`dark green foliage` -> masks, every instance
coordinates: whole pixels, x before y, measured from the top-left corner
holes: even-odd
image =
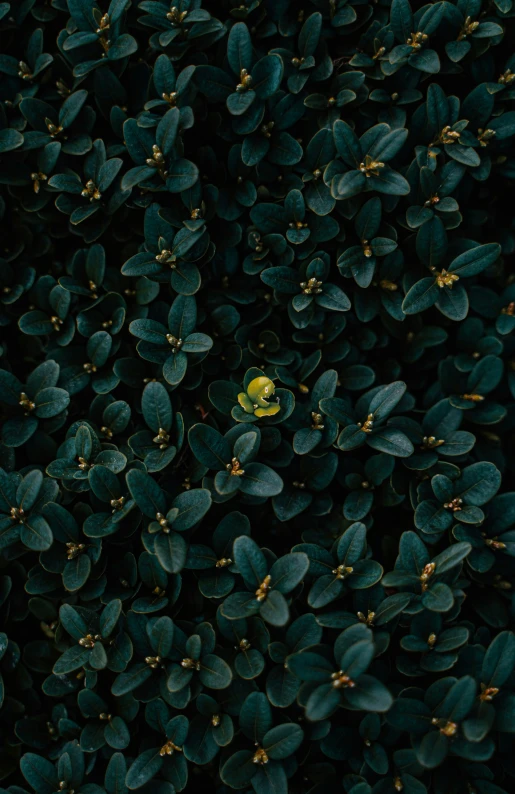
[[[0,794],[175,794],[180,791],[256,794],[511,794],[515,789],[515,488],[515,314],[513,193],[515,174],[515,0],[155,0],[11,0],[0,3],[0,328]]]

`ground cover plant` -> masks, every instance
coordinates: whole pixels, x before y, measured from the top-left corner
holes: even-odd
[[[515,453],[515,3],[503,0],[196,0],[12,0],[0,3],[0,781],[0,794],[170,794],[199,791],[217,794],[510,794],[515,789]]]

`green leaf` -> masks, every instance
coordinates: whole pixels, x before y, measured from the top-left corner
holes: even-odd
[[[251,648],[237,655],[234,661],[234,668],[236,672],[241,678],[248,679],[254,679],[262,673],[265,666],[265,661],[263,655],[256,649]]]
[[[452,261],[448,268],[449,272],[455,273],[460,277],[468,277],[476,275],[480,273],[497,260],[501,252],[501,248],[499,244],[495,243],[481,245],[470,249],[461,254]]]
[[[111,748],[120,750],[128,747],[129,745],[131,736],[128,728],[124,720],[118,716],[114,716],[105,727],[105,740]]]
[[[271,468],[261,463],[253,462],[245,466],[244,474],[240,479],[240,490],[244,493],[254,496],[265,497],[270,497],[275,496],[283,491],[283,481],[279,475]]]
[[[253,692],[246,697],[241,707],[239,718],[240,729],[245,736],[253,742],[261,743],[265,735],[272,728],[272,711],[265,695],[261,692]]]
[[[452,721],[460,722],[466,717],[473,706],[476,698],[477,690],[477,683],[471,675],[466,675],[454,682],[443,701],[439,706],[439,713],[445,718]]]
[[[240,573],[252,588],[258,588],[262,583],[268,572],[268,566],[264,554],[253,540],[249,537],[243,535],[236,538],[234,542],[233,549],[234,559]]]
[[[165,114],[157,125],[156,134],[156,143],[165,157],[170,156],[174,146],[179,127],[180,119],[180,111],[176,108],[170,108]]]
[[[374,415],[374,420],[381,421],[388,417],[403,397],[406,391],[406,384],[400,380],[380,388],[375,394],[369,404],[368,411]]]
[[[155,542],[155,552],[162,567],[169,573],[179,573],[185,565],[187,550],[187,545],[182,536],[175,532],[171,531],[167,533],[163,532],[158,532]]]
[[[423,73],[432,74],[437,74],[440,70],[440,62],[438,54],[435,50],[427,49],[415,53],[409,57],[408,64]]]
[[[70,636],[77,641],[84,637],[88,632],[88,626],[77,610],[69,604],[63,604],[59,611],[59,618],[63,627]]]
[[[17,504],[24,512],[28,512],[32,508],[38,497],[43,481],[43,476],[41,472],[37,470],[32,470],[24,477],[17,489],[15,498]]]
[[[249,785],[256,772],[256,766],[253,762],[253,757],[254,753],[248,750],[239,750],[231,756],[229,758],[220,769],[220,776],[223,781],[232,788],[242,788]]]
[[[227,663],[219,657],[212,654],[208,654],[202,657],[201,662],[201,668],[199,674],[199,678],[203,685],[212,689],[225,689],[230,685],[232,678],[232,674],[231,669]]]
[[[108,467],[96,464],[88,471],[88,477],[89,483],[93,492],[97,498],[104,502],[109,503],[114,499],[118,499],[121,495],[121,488],[117,476]]]
[[[234,455],[242,466],[243,466],[255,458],[259,449],[260,441],[260,437],[256,431],[250,431],[239,436],[234,445],[233,451]]]
[[[197,65],[195,68],[195,82],[203,94],[212,102],[225,102],[229,94],[233,92],[235,87],[234,82],[225,71],[215,66]]]
[[[168,357],[163,366],[163,376],[167,383],[173,386],[179,385],[185,376],[188,364],[188,359],[186,354],[182,350]]]
[[[287,267],[271,267],[261,272],[261,280],[267,285],[283,293],[294,295],[301,291],[299,276],[293,268]]]
[[[254,593],[244,592],[238,592],[230,594],[224,601],[221,610],[224,616],[231,620],[254,616],[260,609],[260,602],[258,602]]]
[[[11,406],[17,406],[19,403],[21,393],[23,389],[21,382],[11,373],[6,370],[0,370],[0,393],[2,401]]]
[[[452,289],[445,287],[439,291],[438,299],[436,305],[440,312],[453,321],[459,321],[464,320],[468,313],[469,303],[466,290],[459,284],[455,284]]]
[[[252,90],[247,90],[247,91],[240,93],[235,92],[230,94],[226,101],[227,108],[230,114],[237,117],[243,115],[250,107],[256,98],[256,93]]]
[[[25,753],[21,759],[20,764],[20,768],[24,777],[31,787],[39,794],[50,794],[58,789],[58,784],[57,771],[54,765],[49,761],[43,757],[33,753]]]
[[[387,723],[399,730],[415,734],[421,734],[426,733],[431,723],[431,711],[428,705],[422,701],[407,697],[398,697],[394,702],[386,717]]]
[[[145,516],[155,519],[157,513],[166,513],[166,501],[163,493],[161,489],[153,479],[149,475],[142,471],[137,469],[131,469],[126,476],[127,485],[132,496],[138,506]]]
[[[322,289],[322,293],[316,296],[316,303],[329,311],[348,311],[351,307],[351,302],[347,296],[338,286],[331,284],[325,284]]]
[[[300,726],[293,723],[287,723],[279,725],[267,732],[263,738],[263,747],[270,759],[280,760],[291,756],[298,748],[302,742],[304,737],[304,733]]]
[[[422,598],[422,603],[425,608],[434,612],[446,612],[450,610],[454,603],[454,599],[452,591],[447,585],[442,582],[436,582],[432,587],[424,592]]]
[[[353,680],[362,675],[368,668],[374,656],[375,650],[374,644],[371,638],[366,638],[352,644],[343,654],[339,662],[342,670]]]
[[[124,672],[118,675],[111,688],[111,691],[114,696],[118,697],[132,691],[145,682],[152,674],[152,669],[145,663],[137,663]]]
[[[195,526],[207,513],[211,505],[211,495],[209,491],[205,489],[192,489],[181,494],[174,499],[172,508],[178,510],[178,513],[173,520],[173,527],[175,531],[182,532]]]
[[[139,755],[131,765],[128,770],[125,782],[126,786],[131,790],[137,789],[143,786],[157,774],[163,765],[163,758],[160,754],[160,748],[154,748],[145,751]]]
[[[400,431],[392,427],[386,427],[378,430],[369,435],[367,439],[368,445],[374,449],[391,455],[395,457],[406,458],[413,454],[414,450],[413,445],[406,435]]]
[[[239,78],[242,70],[250,71],[252,63],[252,44],[248,28],[244,22],[238,22],[231,28],[227,43],[227,57],[229,64],[235,75]]]
[[[317,48],[322,28],[322,15],[317,12],[311,14],[304,23],[299,33],[298,42],[299,51],[302,57],[306,59],[314,54]]]
[[[414,30],[413,17],[409,0],[393,0],[390,12],[390,22],[394,35],[399,42],[405,43],[408,39]]]
[[[428,769],[432,769],[440,765],[448,753],[449,749],[449,741],[446,736],[437,730],[432,730],[424,736],[417,750],[416,755],[417,760],[421,766]]]
[[[415,283],[408,292],[405,297],[402,304],[402,311],[408,315],[419,313],[429,308],[435,304],[439,298],[439,289],[434,278],[426,277]]]
[[[484,461],[473,464],[465,468],[456,484],[456,490],[458,495],[469,505],[481,506],[490,500],[497,492],[501,484],[501,475],[496,466],[492,463]]]
[[[341,177],[335,176],[332,187],[332,195],[337,199],[348,199],[361,193],[367,182],[365,175],[360,170],[352,170],[347,172]],[[338,144],[336,136],[334,141]]]
[[[103,645],[99,642],[96,642],[94,646],[89,655],[89,659],[88,660],[89,664],[93,670],[100,670],[104,669],[107,665],[108,660],[106,652]]]
[[[87,663],[90,653],[91,652],[81,646],[75,645],[65,651],[55,664],[53,668],[53,673],[56,675],[65,675],[83,667]]]
[[[208,468],[217,471],[225,470],[231,459],[231,450],[228,441],[216,430],[210,426],[200,423],[193,426],[189,431],[188,438],[191,449],[198,461]]]
[[[332,715],[341,704],[342,697],[340,691],[334,688],[332,683],[321,685],[314,690],[309,697],[306,704],[306,716],[311,721],[318,721],[323,720]]]
[[[209,387],[209,398],[214,407],[224,415],[229,415],[233,407],[238,405],[238,395],[241,391],[241,387],[236,384],[229,381],[212,381]]]
[[[169,192],[174,193],[180,193],[194,186],[198,179],[199,175],[198,167],[190,161],[185,159],[172,160],[167,170],[166,187]]]
[[[172,424],[172,409],[169,395],[164,386],[158,382],[150,382],[144,387],[142,395],[142,408],[144,419],[148,426],[153,432],[158,433],[160,429],[170,431]]]
[[[404,144],[408,136],[408,129],[393,129],[382,136],[378,136],[366,153],[377,161],[386,162],[392,159],[400,150]]]
[[[67,391],[63,389],[53,387],[49,387],[40,390],[36,396],[35,401],[36,405],[35,414],[39,418],[47,419],[56,416],[66,409],[70,402],[70,397]]]
[[[23,144],[24,139],[22,134],[14,129],[9,128],[0,130],[0,153],[8,152],[18,148]]]
[[[75,592],[85,585],[90,575],[92,566],[89,556],[83,554],[66,563],[63,573],[63,585],[68,592]]]
[[[328,681],[334,671],[334,665],[322,656],[313,652],[305,651],[288,657],[287,666],[292,673],[303,681],[307,681],[324,683]]]
[[[352,707],[366,711],[383,713],[389,710],[394,701],[390,692],[380,681],[373,677],[368,675],[361,675],[354,688],[347,688],[345,692],[345,699]]]
[[[289,617],[289,611],[287,602],[282,593],[277,590],[271,590],[268,594],[265,600],[261,605],[260,610],[261,617],[268,623],[274,626],[281,627],[287,624]]]
[[[380,193],[395,196],[407,196],[410,192],[410,186],[407,180],[400,174],[387,167],[380,170],[377,176],[373,175],[367,180],[370,189],[373,189]]]
[[[104,784],[107,794],[126,794],[127,790],[125,786],[126,768],[126,764],[125,759],[122,753],[114,753],[111,757],[107,766],[105,775]]]
[[[439,574],[449,571],[461,563],[470,553],[472,549],[471,543],[462,542],[450,546],[449,548],[445,550],[432,559],[436,566],[436,572]]]
[[[255,65],[252,70],[252,87],[256,95],[259,100],[265,100],[272,96],[279,88],[283,75],[283,63],[280,57],[274,54],[269,54],[260,59]],[[286,164],[295,164],[293,163],[283,163]],[[298,162],[299,158],[294,161]]]
[[[305,553],[294,553],[286,555],[280,558],[275,562],[270,570],[271,582],[271,586],[275,589],[284,594],[288,593],[292,590],[302,581],[308,570],[309,566],[309,558]]]
[[[490,644],[484,657],[481,672],[481,681],[488,688],[493,687],[500,688],[512,673],[515,666],[515,635],[511,632],[507,631],[503,631],[496,636]]]
[[[269,673],[266,680],[266,692],[271,705],[283,708],[292,705],[296,698],[300,687],[300,680],[293,675],[281,665],[276,665]]]
[[[208,335],[200,333],[192,333],[187,337],[182,346],[182,351],[185,353],[200,353],[209,351],[213,344],[212,340]]]
[[[362,159],[362,153],[359,141],[354,131],[345,121],[337,120],[333,126],[333,132],[335,144],[339,154],[347,165],[351,168],[358,168]]]
[[[21,533],[20,538],[23,544],[28,548],[34,551],[46,551],[51,547],[53,540],[52,532],[46,520],[42,516],[33,514],[26,518],[21,527]]]

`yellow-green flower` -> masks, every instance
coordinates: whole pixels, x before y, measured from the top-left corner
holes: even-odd
[[[238,396],[238,401],[240,405],[246,413],[253,414],[258,417],[272,416],[278,413],[280,409],[279,403],[268,404],[268,399],[275,393],[275,387],[273,382],[266,376],[260,376],[252,380],[249,385],[246,392],[241,392]]]

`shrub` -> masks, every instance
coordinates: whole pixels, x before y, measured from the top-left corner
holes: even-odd
[[[515,177],[515,6],[512,0],[441,0],[411,6],[407,0],[163,0],[12,0],[0,3],[0,219],[2,223],[0,389],[2,417],[0,487],[0,777],[8,794],[173,794],[184,791],[296,794],[508,794],[514,790],[515,678],[515,491],[510,489],[515,469],[515,315],[513,186]]]

